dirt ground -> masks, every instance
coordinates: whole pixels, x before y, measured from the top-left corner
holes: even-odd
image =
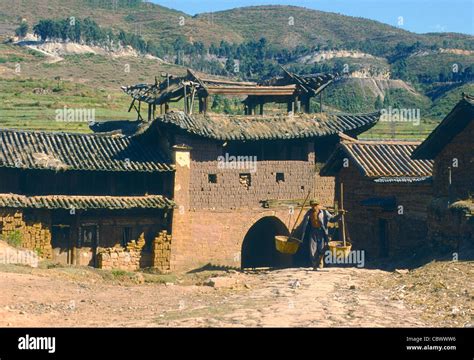
[[[380,270],[351,268],[329,268],[319,271],[302,268],[240,272],[235,270],[222,271],[212,270],[180,275],[159,275],[147,273],[131,273],[74,267],[32,268],[14,265],[0,265],[0,327],[158,327],[162,326],[187,327],[374,327],[473,326],[474,274],[474,262],[434,262],[414,270],[389,272]]]

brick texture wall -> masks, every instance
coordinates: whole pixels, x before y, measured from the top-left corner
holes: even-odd
[[[51,237],[51,220],[48,212],[36,211],[27,215],[22,210],[8,209],[0,209],[0,237],[5,240],[17,233],[18,233],[21,240],[21,247],[31,250],[37,251],[40,256],[50,259],[52,258]]]
[[[453,200],[458,199],[467,199],[469,195],[474,193],[474,153],[473,149],[474,133],[474,122],[471,121],[467,128],[456,136],[438,155],[435,159],[433,172],[434,182],[434,191],[435,197],[448,197],[449,168],[451,167],[452,188],[451,193]],[[457,159],[457,167],[454,167],[453,159]]]
[[[311,189],[312,197],[316,197],[326,205],[332,205],[334,196],[334,179],[327,177],[319,177],[320,164],[315,163],[314,146],[312,142],[307,142],[307,161],[290,160],[286,161],[257,161],[256,171],[252,172],[248,169],[231,169],[219,168],[217,157],[224,155],[225,150],[219,143],[201,139],[182,137],[178,140],[192,147],[190,171],[191,180],[189,185],[190,199],[190,208],[195,209],[225,209],[248,208],[260,208],[262,200],[275,199],[281,200],[294,199],[303,199]],[[250,186],[247,186],[240,181],[240,174],[246,174],[250,174]],[[209,181],[209,174],[216,176],[216,184]],[[285,179],[278,181],[277,173],[282,175]]]
[[[241,267],[242,243],[249,229],[260,219],[267,216],[274,216],[287,225],[289,213],[287,207],[275,209],[262,209],[261,200],[286,200],[303,199],[311,188],[312,195],[327,205],[332,205],[334,198],[334,178],[319,177],[320,164],[315,163],[314,143],[307,142],[307,161],[258,161],[255,173],[242,169],[223,169],[218,166],[218,157],[225,153],[221,143],[183,136],[176,139],[176,143],[188,145],[192,150],[179,150],[175,154],[176,168],[174,188],[175,192],[174,199],[179,206],[173,213],[172,229],[173,241],[171,253],[171,269],[175,270],[195,268],[207,264]],[[243,184],[239,175],[250,172],[251,178],[250,187]],[[284,181],[277,181],[277,173],[284,173]],[[209,173],[216,176],[216,184],[209,180]],[[295,221],[296,215],[291,220]]]
[[[380,224],[379,220],[387,220],[389,255],[405,254],[419,251],[427,245],[427,220],[428,206],[432,198],[432,185],[428,183],[376,183],[369,179],[364,177],[353,167],[341,169],[337,181],[337,197],[339,201],[339,185],[341,181],[344,185],[344,207],[348,212],[346,216],[347,230],[353,244],[354,249],[364,249],[369,257],[373,258],[379,256],[380,250],[379,236]],[[396,206],[403,206],[403,213],[399,214],[397,209],[393,211],[388,211],[364,206],[360,203],[366,199],[376,197],[392,197],[396,197]]]
[[[435,159],[433,175],[434,177],[434,200],[432,206],[430,206],[428,216],[428,236],[429,240],[437,249],[442,250],[458,251],[464,246],[474,248],[474,222],[462,214],[448,209],[448,201],[465,200],[474,195],[474,153],[473,149],[474,129],[474,122],[472,122],[448,144],[443,149]],[[449,168],[451,168],[451,175],[452,183],[450,192],[448,187],[449,175]],[[454,159],[457,163],[457,168],[455,165]]]

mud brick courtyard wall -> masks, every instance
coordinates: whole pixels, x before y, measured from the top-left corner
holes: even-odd
[[[443,149],[434,160],[433,174],[434,182],[434,193],[435,197],[446,197],[451,195],[453,201],[460,199],[466,199],[474,194],[474,154],[473,150],[474,128],[474,122],[471,121],[467,128],[462,131],[448,144]],[[451,171],[452,186],[448,191],[449,173],[450,167]]]
[[[434,159],[434,199],[429,208],[428,225],[428,237],[430,241],[435,247],[455,251],[461,243],[469,243],[472,248],[474,245],[474,222],[473,218],[466,218],[462,213],[453,211],[448,208],[448,204],[456,202],[458,200],[465,200],[473,197],[474,193],[474,154],[472,147],[474,136],[474,122],[471,121],[469,125],[461,132],[448,144],[444,148]],[[451,188],[449,188],[449,169],[451,169]]]
[[[165,231],[161,231],[154,239],[151,246],[151,251],[146,251],[145,244],[146,244],[144,234],[141,235],[138,240],[129,242],[126,247],[117,246],[100,249],[98,255],[98,267],[107,270],[115,269],[129,271],[134,271],[143,268],[152,267],[164,272],[168,272],[170,268],[171,236]]]
[[[420,183],[376,183],[372,179],[363,177],[355,167],[341,169],[336,182],[338,187],[341,181],[344,185],[344,209],[348,211],[346,217],[347,231],[355,249],[362,249],[366,251],[368,257],[373,258],[379,256],[381,251],[380,238],[381,226],[386,226],[385,230],[388,243],[388,256],[418,252],[426,246],[428,207],[432,198],[432,183],[428,182]],[[395,209],[384,209],[378,206],[362,206],[363,201],[372,198],[395,198]],[[339,201],[339,191],[337,190],[335,195]],[[402,206],[400,215],[398,206]]]
[[[16,209],[0,209],[0,239],[7,241],[12,237],[18,237],[20,241],[20,246],[26,249],[35,251],[41,256],[48,259],[52,259],[51,234],[51,220],[48,212],[42,211],[26,212]]]
[[[298,210],[296,208],[290,222],[289,206],[284,206],[267,209],[262,208],[262,200],[300,200],[305,198],[309,191],[325,205],[332,205],[334,198],[334,179],[329,177],[319,177],[313,142],[306,142],[306,155],[304,160],[257,161],[256,171],[252,172],[247,169],[231,169],[219,167],[218,159],[225,151],[220,144],[206,140],[183,137],[178,140],[188,146],[176,150],[174,155],[176,164],[174,200],[179,207],[174,211],[172,228],[173,240],[171,255],[171,266],[172,270],[196,268],[208,264],[240,267],[242,262],[242,250],[244,239],[258,222],[266,218],[272,218],[268,231],[280,236],[295,221]]]

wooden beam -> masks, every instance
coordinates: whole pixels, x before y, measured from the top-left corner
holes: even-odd
[[[186,86],[185,84],[183,88],[184,100],[184,112],[187,113],[188,113],[187,104],[187,97]]]

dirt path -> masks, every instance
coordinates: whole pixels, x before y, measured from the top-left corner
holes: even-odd
[[[0,326],[138,326],[142,327],[157,326],[317,326],[377,326],[420,326],[429,325],[420,320],[420,312],[406,308],[402,301],[390,300],[385,290],[367,287],[368,280],[380,275],[382,271],[350,268],[331,268],[316,272],[306,269],[289,269],[248,273],[230,273],[224,279],[224,285],[216,288],[210,286],[158,284],[127,285],[113,284],[88,276],[84,279],[73,279],[36,274],[0,273]]]

